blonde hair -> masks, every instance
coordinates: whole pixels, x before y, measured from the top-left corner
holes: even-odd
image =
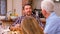
[[[25,17],[22,21],[21,25],[22,31],[23,34],[43,34],[43,31],[39,25],[37,21],[34,17],[32,17],[28,16],[30,17]]]
[[[54,9],[54,2],[50,0],[43,0],[41,3],[41,9],[43,9],[47,11],[48,12],[52,12]]]

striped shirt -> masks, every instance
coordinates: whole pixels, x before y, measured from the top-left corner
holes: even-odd
[[[22,19],[26,16],[20,16],[22,17],[18,17],[16,21],[14,22],[13,26],[15,26],[17,24],[21,24]],[[31,16],[32,16],[37,19],[38,22],[40,26],[44,27],[44,26],[40,20],[41,19],[37,16],[32,14]]]

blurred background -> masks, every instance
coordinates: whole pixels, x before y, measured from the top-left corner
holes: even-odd
[[[23,12],[22,7],[26,4],[30,3],[32,5],[33,9],[33,14],[37,15],[41,18],[42,18],[41,20],[45,20],[46,19],[42,19],[44,18],[44,17],[41,12],[41,6],[40,8],[41,4],[41,1],[43,0],[0,0],[0,25],[2,25],[3,24],[4,27],[6,25],[8,29],[8,25],[9,27],[13,22],[14,24],[14,20],[18,17],[23,15]],[[51,1],[55,2],[55,9],[54,9],[57,15],[60,16],[60,0],[53,0]],[[1,24],[1,23],[2,23],[2,24]]]
[[[8,12],[8,14],[11,13],[16,12],[18,16],[21,16],[22,14],[22,6],[24,6],[24,4],[29,3],[32,5],[33,9],[39,9],[37,10],[41,9],[40,5],[42,0],[0,0],[0,15],[7,15]],[[55,2],[55,9],[53,10],[57,11],[57,13],[60,17],[60,11],[59,13],[60,9],[60,0],[51,0]]]

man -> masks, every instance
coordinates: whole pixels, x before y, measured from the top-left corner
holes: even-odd
[[[19,27],[22,20],[25,16],[32,16],[37,19],[37,20],[42,27],[43,24],[41,22],[39,17],[35,15],[32,14],[32,6],[30,4],[26,4],[25,6],[24,4],[23,10],[23,14],[24,12],[23,16],[19,17],[13,25],[15,29],[15,26],[17,29],[18,25]],[[13,28],[12,26],[11,28]]]
[[[49,0],[50,1],[47,0],[45,0],[41,2],[41,5],[42,13],[46,18],[46,23],[44,31],[45,34],[60,34],[60,19],[56,14],[54,11],[54,2]]]

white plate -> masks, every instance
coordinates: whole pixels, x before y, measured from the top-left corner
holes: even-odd
[[[5,18],[5,16],[0,16],[0,20],[6,19]]]
[[[16,19],[18,17],[14,16],[11,16],[11,19]]]

